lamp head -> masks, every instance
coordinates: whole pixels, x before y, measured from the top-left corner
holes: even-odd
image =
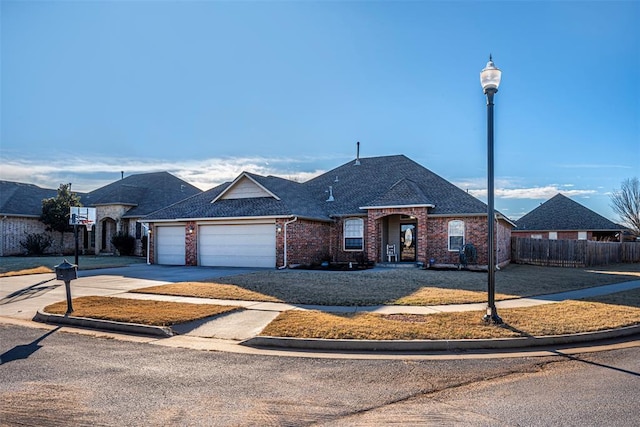
[[[483,90],[485,95],[489,89],[497,92],[501,79],[501,70],[494,66],[491,55],[490,56],[489,61],[484,69],[480,72],[480,79]]]

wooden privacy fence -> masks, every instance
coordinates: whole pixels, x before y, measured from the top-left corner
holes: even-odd
[[[548,266],[573,267],[586,267],[619,263],[629,263],[640,262],[640,242],[602,242],[582,240],[553,240],[512,237],[511,246],[511,261],[515,263]]]

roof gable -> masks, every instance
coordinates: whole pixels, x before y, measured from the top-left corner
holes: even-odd
[[[403,178],[392,186],[389,190],[373,201],[368,206],[359,208],[361,209],[386,208],[408,206],[417,207],[417,206],[434,208],[434,206],[429,200],[417,183],[405,178]]]
[[[516,231],[538,231],[559,230],[563,231],[590,230],[621,230],[622,227],[571,199],[559,193],[536,208],[515,222],[517,226]]]
[[[240,176],[235,179],[228,187],[210,202],[214,203],[219,200],[246,199],[269,197],[279,200],[281,199],[260,183],[250,174],[244,171]]]

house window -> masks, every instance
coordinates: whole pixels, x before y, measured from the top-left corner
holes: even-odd
[[[542,239],[542,234],[532,234],[531,237],[533,239]]]
[[[548,235],[549,240],[557,240],[558,238],[558,233],[556,232],[549,232],[549,237]]]
[[[358,218],[356,219],[349,219],[345,220],[344,225],[344,250],[349,251],[361,251],[364,249],[363,245],[364,223],[363,219]]]
[[[464,238],[465,226],[464,221],[458,220],[453,220],[448,223],[448,251],[460,251],[464,245]]]
[[[578,234],[578,240],[587,240],[587,232],[585,231],[579,231]]]

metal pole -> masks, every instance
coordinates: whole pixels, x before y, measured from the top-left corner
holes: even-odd
[[[75,264],[78,265],[78,260],[79,244],[78,239],[79,241],[78,234],[78,228],[77,224],[74,224],[74,229],[75,249]]]
[[[65,285],[66,297],[67,305],[67,309],[66,314],[70,314],[74,311],[72,306],[72,302],[70,284],[70,280],[66,280],[64,281]]]
[[[495,304],[495,272],[496,268],[494,236],[495,215],[494,200],[494,149],[493,108],[494,106],[493,99],[497,89],[493,88],[489,88],[485,91],[487,98],[487,119],[488,161],[488,242],[487,246],[488,260],[488,303],[486,315],[484,317],[485,322],[489,322],[495,324],[503,324],[502,319],[498,316]]]

